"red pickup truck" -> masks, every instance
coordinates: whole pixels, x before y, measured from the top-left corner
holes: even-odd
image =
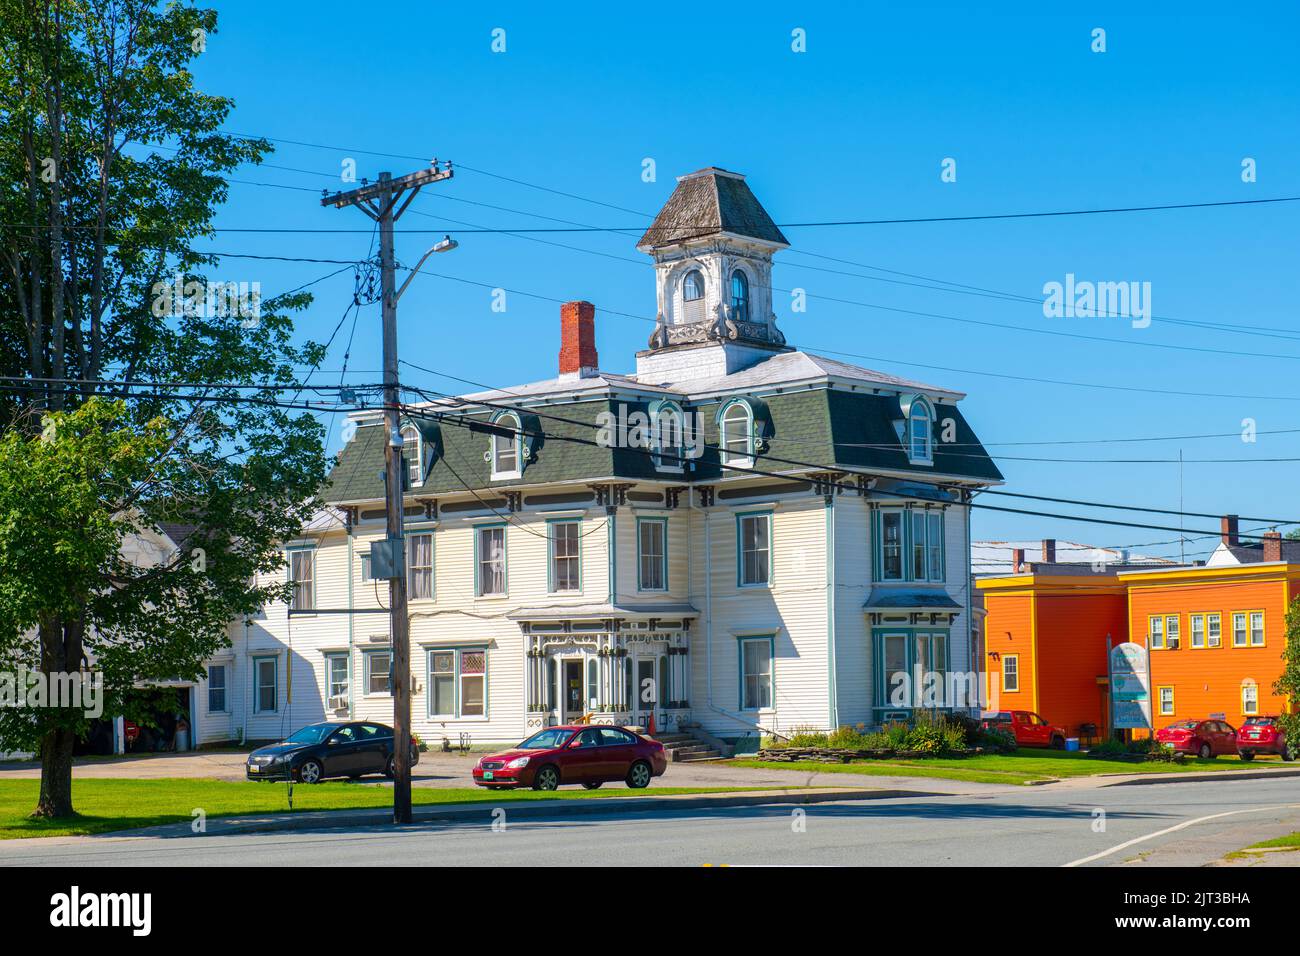
[[[981,725],[987,729],[1003,730],[1012,733],[1018,747],[1047,747],[1060,750],[1066,748],[1066,729],[1052,724],[1036,713],[1025,711],[999,711],[984,713],[981,718]]]

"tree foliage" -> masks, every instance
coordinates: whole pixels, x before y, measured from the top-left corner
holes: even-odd
[[[206,281],[221,262],[193,246],[207,237],[234,168],[262,160],[270,144],[222,133],[233,103],[197,89],[189,68],[217,27],[216,13],[189,3],[148,0],[0,0],[0,323],[0,665],[77,671],[91,659],[117,701],[135,682],[197,677],[204,659],[221,645],[230,620],[280,596],[275,588],[254,588],[253,577],[283,564],[279,542],[295,536],[312,510],[324,473],[321,426],[309,415],[288,406],[296,367],[320,362],[319,345],[294,346],[291,314],[311,301],[305,293],[263,300],[255,320],[234,310],[160,310],[160,293],[174,282]],[[71,747],[84,720],[75,714],[28,713],[0,719],[0,750],[39,743],[44,762],[39,813],[71,813]],[[141,564],[123,555],[164,527],[178,547]]]

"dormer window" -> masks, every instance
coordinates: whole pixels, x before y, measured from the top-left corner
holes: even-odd
[[[932,436],[933,412],[927,400],[918,398],[911,403],[908,415],[908,434],[909,457],[912,463],[932,463]]]
[[[413,487],[422,483],[422,473],[423,451],[420,433],[417,427],[413,424],[408,423],[401,428],[400,432],[403,442],[402,452],[408,469],[409,477],[409,485]]]
[[[493,422],[497,427],[509,431],[492,435],[490,454],[493,480],[516,478],[521,476],[522,445],[520,420],[513,412],[504,412],[494,417]]]
[[[754,454],[753,441],[753,412],[744,400],[734,400],[723,409],[720,420],[721,445],[720,454],[722,464],[745,467],[752,467]]]
[[[731,281],[731,302],[732,318],[741,321],[749,321],[749,305],[750,301],[748,280],[745,274],[741,269],[737,268],[732,272]]]
[[[683,425],[681,412],[673,404],[666,404],[654,414],[654,428],[655,464],[658,469],[663,470],[680,472],[684,470],[683,442]]]
[[[684,318],[686,323],[695,323],[705,320],[705,289],[702,273],[697,269],[691,269],[684,277],[682,289]]]

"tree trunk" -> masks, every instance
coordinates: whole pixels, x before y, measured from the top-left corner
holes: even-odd
[[[72,800],[72,772],[74,732],[66,729],[55,729],[46,733],[42,741],[41,764],[41,779],[38,803],[31,816],[43,818],[60,818],[75,815]]]
[[[43,735],[41,754],[41,781],[38,803],[31,816],[45,818],[67,817],[75,814],[72,801],[72,763],[76,731],[64,720],[60,720]],[[84,618],[69,622],[56,618],[41,622],[39,629],[41,646],[41,670],[47,679],[53,674],[81,670],[84,636]]]

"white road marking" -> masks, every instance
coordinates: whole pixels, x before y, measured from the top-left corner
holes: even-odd
[[[1199,823],[1239,814],[1265,812],[1286,809],[1300,809],[1300,804],[1289,804],[1228,811],[1195,818],[1181,823],[1143,836],[1132,839],[1106,850],[1062,865],[1064,867],[1076,867],[1108,856],[1140,843],[1171,833],[1179,831]]]

